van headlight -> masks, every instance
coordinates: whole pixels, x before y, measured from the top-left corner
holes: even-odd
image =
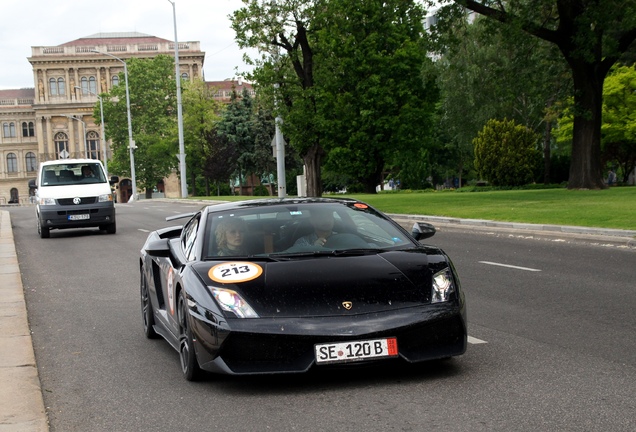
[[[102,195],[99,195],[98,200],[98,202],[106,202],[113,201],[113,197],[112,194],[106,194]]]
[[[56,205],[56,202],[54,198],[40,198],[38,202],[39,205]]]

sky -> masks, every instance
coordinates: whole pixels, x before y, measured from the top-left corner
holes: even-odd
[[[104,1],[88,0],[82,1],[60,0],[0,0],[0,12],[2,16],[0,23],[0,89],[14,89],[34,87],[32,66],[27,59],[31,54],[31,46],[55,46],[100,32],[139,32],[174,41],[173,7],[169,0],[110,0]],[[199,41],[201,50],[205,52],[204,71],[206,81],[220,81],[237,76],[236,70],[245,71],[250,69],[243,61],[244,51],[239,49],[234,39],[235,34],[230,25],[229,14],[243,6],[242,0],[175,0],[178,42]]]

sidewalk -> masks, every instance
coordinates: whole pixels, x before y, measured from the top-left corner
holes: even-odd
[[[0,211],[0,298],[0,380],[2,391],[0,395],[0,432],[48,432],[48,426],[27,318],[27,314],[20,272],[14,242],[9,211]],[[569,238],[579,241],[592,242],[636,249],[636,231],[549,225],[528,224],[414,215],[388,214],[395,220],[409,230],[416,220],[433,224],[438,230],[451,229],[465,229],[471,231],[492,231],[527,236]]]
[[[0,384],[2,390],[0,394],[0,432],[47,432],[48,426],[28,323],[25,300],[15,247],[9,212],[0,210],[0,304]]]

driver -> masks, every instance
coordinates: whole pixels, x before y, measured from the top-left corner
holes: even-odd
[[[334,223],[333,211],[329,209],[317,208],[311,210],[310,217],[310,221],[314,229],[314,232],[300,238],[294,243],[294,246],[319,246],[323,247],[327,241],[328,238],[336,233],[333,231]]]

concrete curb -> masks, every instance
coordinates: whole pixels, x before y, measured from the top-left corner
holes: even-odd
[[[0,397],[0,432],[45,432],[49,430],[34,353],[27,316],[27,312],[20,272],[15,247],[9,211],[0,211],[0,277],[2,281],[0,289],[0,379],[2,390]]]

